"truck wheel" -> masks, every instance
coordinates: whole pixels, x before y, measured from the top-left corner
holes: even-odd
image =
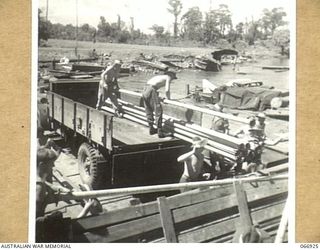
[[[78,165],[80,177],[83,183],[89,185],[90,188],[95,189],[99,189],[103,185],[102,181],[104,180],[105,170],[105,161],[103,161],[103,157],[99,154],[99,151],[95,149],[87,143],[82,143],[78,151]]]

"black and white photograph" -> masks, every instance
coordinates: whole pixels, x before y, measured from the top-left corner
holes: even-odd
[[[294,168],[294,148],[295,100],[295,61],[295,1],[285,0],[99,0],[33,0],[33,55],[35,59],[33,84],[34,114],[33,160],[30,187],[30,242],[43,243],[290,243],[290,235],[294,234],[291,220],[294,209],[290,182]]]

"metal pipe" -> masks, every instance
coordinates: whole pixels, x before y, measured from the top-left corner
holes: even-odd
[[[237,181],[241,181],[242,183],[255,182],[268,181],[283,180],[288,179],[288,175],[277,175],[279,176],[255,177],[237,178],[220,180],[202,181],[186,183],[167,184],[137,187],[121,188],[112,189],[104,190],[100,190],[77,192],[73,192],[60,198],[66,200],[85,199],[94,198],[124,194],[128,195],[137,194],[168,191],[178,190],[188,188],[210,187],[228,185],[232,184]]]
[[[205,147],[204,148],[212,152],[216,152],[219,151],[220,153],[221,154],[230,159],[234,161],[236,160],[236,157],[234,155],[226,153],[227,152],[220,151],[213,147],[209,145],[205,145]],[[176,132],[173,132],[173,136],[183,140],[191,143],[193,142],[192,138],[190,138],[184,135],[182,135]]]
[[[143,121],[143,120],[137,118],[127,114],[125,114],[124,113],[123,118],[125,118],[134,122],[136,122],[143,125],[148,126],[148,123]],[[115,112],[112,108],[106,107],[102,107],[101,109],[107,112],[112,113],[114,114]]]
[[[162,102],[169,104],[182,107],[196,111],[216,116],[227,119],[242,123],[249,124],[249,119],[239,117],[224,113],[219,112],[204,108],[199,107],[192,105],[179,102],[171,100],[164,99],[164,101]],[[143,96],[139,93],[136,92],[123,89],[118,90],[122,93],[124,93],[135,96],[139,97]]]
[[[242,139],[237,138],[233,136],[217,132],[213,130],[201,127],[201,126],[195,124],[185,123],[184,126],[188,128],[193,129],[202,133],[204,133],[210,136],[219,138],[220,139],[228,141],[230,143],[234,144],[234,147],[236,147],[240,145],[241,144],[246,144],[246,142]],[[129,108],[133,109],[137,109],[137,111],[140,111],[145,112],[144,108],[139,106],[133,105],[125,101],[119,100],[122,104],[130,106]],[[172,119],[175,121],[180,122],[184,122],[178,119],[164,114],[163,117],[166,119]]]
[[[209,139],[207,145],[210,146],[211,151],[213,151],[219,154],[221,154],[229,158],[231,157],[232,159],[236,158],[234,157],[236,152],[224,149],[219,149],[220,144],[219,146],[210,140]],[[185,136],[189,138],[190,140],[188,141],[192,142],[192,138],[196,135],[193,134],[178,128],[172,127],[171,126],[171,130],[175,132]]]
[[[217,143],[208,138],[208,135],[202,135],[204,134],[200,135],[208,140],[208,144],[214,148],[214,152],[224,155],[229,158],[232,157],[233,159],[233,157],[236,152],[236,150],[232,148],[219,143]],[[185,126],[178,124],[174,123],[173,126],[166,125],[172,129],[173,131],[181,134],[191,138],[191,142],[194,136],[196,131],[190,131],[191,129],[190,130],[189,128],[189,132],[184,130],[188,130]],[[127,106],[122,106],[123,109],[127,111],[132,112],[130,115],[139,119],[147,123],[146,119],[145,115],[146,114],[141,111],[126,107]]]
[[[232,148],[219,143],[217,143],[211,140],[212,139],[207,137],[209,136],[201,136],[207,139],[208,139],[208,144],[204,147],[208,150],[212,152],[215,152],[224,156],[232,160],[236,160],[235,154],[236,150]],[[121,107],[128,112],[131,114],[126,114],[125,113],[123,117],[132,121],[139,123],[143,125],[148,126],[148,124],[144,112],[131,108],[124,106]],[[187,131],[183,130],[186,129],[184,125],[174,124],[178,127],[170,126],[168,126],[175,137],[189,142],[192,143],[192,139],[195,135],[193,131],[191,133]],[[105,107],[101,108],[107,111],[114,113],[114,110],[110,108]],[[108,104],[112,104],[111,103],[108,99],[107,102]]]
[[[185,126],[174,122],[174,127],[176,127],[180,129],[186,130],[187,131],[185,132],[194,133],[193,136],[195,136],[194,134],[198,135],[207,139],[210,140],[212,146],[221,148],[221,149],[226,151],[235,152],[236,150],[236,149],[222,144],[218,142],[215,142],[210,136],[210,135],[203,133],[202,132],[197,130],[191,129]]]
[[[231,115],[224,113],[219,112],[208,109],[203,108],[192,105],[179,102],[165,99],[164,102],[165,103],[169,104],[186,108],[196,111],[197,111],[219,117],[238,122],[247,124],[249,123],[249,119],[239,117]]]

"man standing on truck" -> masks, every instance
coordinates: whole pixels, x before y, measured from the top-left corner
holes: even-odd
[[[96,107],[99,111],[109,97],[115,111],[115,115],[119,117],[121,117],[123,112],[121,106],[118,101],[118,93],[117,93],[119,89],[118,82],[119,72],[120,74],[121,63],[119,60],[115,60],[113,64],[112,65],[107,67],[105,71],[101,74],[101,79],[99,85],[98,95],[98,99]]]
[[[158,92],[160,88],[165,87],[165,94],[167,99],[170,99],[170,85],[172,80],[177,79],[176,74],[166,69],[164,74],[155,76],[148,81],[142,95],[144,103],[145,109],[146,114],[149,127],[149,131],[150,135],[158,133],[158,138],[163,138],[167,136],[162,130],[162,116],[163,112],[161,104],[161,100]],[[155,114],[155,122],[157,127],[157,131],[153,126],[154,118],[153,111]]]
[[[202,152],[203,152],[204,148],[207,143],[207,140],[203,139],[202,141],[200,137],[193,137],[192,149],[191,151],[180,156],[177,160],[179,162],[184,162],[184,171],[180,179],[180,183],[183,183],[196,181],[209,180],[211,176],[211,174],[210,173],[205,171],[204,166],[204,156]],[[184,188],[181,192],[186,191]]]

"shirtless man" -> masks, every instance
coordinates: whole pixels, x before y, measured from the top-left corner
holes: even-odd
[[[192,151],[191,151],[180,156],[177,160],[179,162],[184,162],[184,171],[180,179],[180,183],[192,182],[194,181],[209,180],[210,176],[210,173],[205,173],[203,168],[204,164],[204,156],[202,153],[207,142],[206,140],[202,140],[198,137],[194,137],[192,147]],[[184,191],[186,190],[181,190]]]
[[[263,113],[258,113],[256,117],[257,118],[257,122],[256,127],[259,132],[258,132],[256,136],[259,140],[263,141],[264,144],[269,146],[273,146],[279,143],[280,142],[286,141],[288,139],[280,137],[276,139],[272,139],[268,138],[265,132],[266,125],[265,121],[266,119],[266,115]]]
[[[238,130],[235,134],[235,137],[239,137],[239,135],[241,135],[240,138],[247,139],[249,140],[253,138],[254,137],[253,133],[253,129],[256,125],[256,120],[253,118],[251,118],[248,125],[246,125]]]
[[[54,149],[50,145],[53,143],[49,141],[46,146],[42,146],[38,147],[37,154],[37,165],[36,188],[36,242],[53,242],[49,239],[53,238],[58,239],[62,238],[65,239],[65,235],[67,234],[64,229],[64,225],[63,216],[60,211],[56,211],[45,215],[45,211],[47,204],[54,201],[58,201],[57,196],[66,195],[72,191],[64,187],[51,184],[52,180],[48,180],[52,174],[52,169],[54,165],[54,161],[58,158],[59,152]],[[59,239],[58,242],[62,242]]]
[[[148,81],[142,95],[149,127],[149,131],[150,135],[158,133],[158,138],[163,138],[166,136],[162,130],[162,113],[163,113],[161,105],[161,100],[159,96],[158,90],[163,87],[165,87],[166,98],[170,100],[170,84],[172,80],[177,79],[176,74],[173,72],[166,70],[163,75],[159,75],[155,76]],[[157,131],[153,126],[154,118],[153,111],[155,114],[155,122],[157,127]]]
[[[218,132],[223,133],[229,134],[229,121],[227,119],[216,116],[214,116],[211,122],[211,129]],[[221,112],[222,114],[222,107],[220,105],[216,104],[214,107],[215,111]]]
[[[48,184],[53,181],[51,179],[52,173],[52,169],[54,165],[54,161],[58,158],[58,154],[54,149],[50,149],[46,147],[42,146],[38,148],[37,157],[37,173],[36,196],[36,217],[43,216],[47,205],[48,193],[49,195],[50,191],[47,185],[48,182]]]
[[[119,60],[115,60],[114,65],[113,63],[110,67],[109,65],[106,70],[101,74],[101,79],[99,85],[98,95],[98,99],[96,107],[99,111],[104,104],[104,102],[109,98],[110,98],[112,105],[115,110],[115,114],[118,116],[121,116],[122,110],[120,105],[118,102],[117,92],[119,88],[118,85],[117,79],[118,79],[121,66],[121,62]]]

